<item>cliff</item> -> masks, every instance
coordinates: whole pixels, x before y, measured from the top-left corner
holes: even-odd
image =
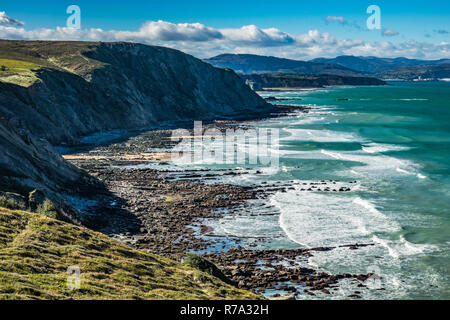
[[[256,112],[269,107],[262,99],[248,88],[245,84],[233,71],[215,68],[200,60],[176,50],[166,48],[126,43],[47,42],[0,41],[0,58],[24,61],[35,64],[33,71],[37,80],[28,86],[4,81],[0,78],[0,114],[14,125],[28,130],[35,135],[46,139],[52,143],[71,142],[84,135],[103,130],[137,128],[160,124],[165,121],[209,119],[243,113]]]
[[[215,68],[200,60],[176,50],[160,47],[126,43],[54,42],[34,41],[14,41],[0,40],[0,148],[0,186],[11,185],[11,180],[29,187],[38,187],[54,191],[77,182],[82,175],[77,169],[66,162],[55,152],[50,144],[73,143],[83,136],[96,132],[117,129],[135,129],[177,120],[202,120],[260,112],[272,108],[248,87],[233,71]]]
[[[31,188],[47,188],[52,190],[56,190],[67,181],[75,181],[81,177],[82,173],[72,165],[62,159],[58,153],[53,148],[45,139],[39,139],[19,130],[4,119],[0,118],[0,192],[2,188],[9,191],[20,191],[15,186],[14,181],[18,182],[20,181]]]

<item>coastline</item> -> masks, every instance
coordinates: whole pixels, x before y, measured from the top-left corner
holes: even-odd
[[[344,88],[370,87],[378,87],[381,85],[327,85],[329,86],[307,87],[277,87],[263,88],[263,90],[256,90],[255,92],[259,94],[264,94],[272,91],[273,92],[286,92],[307,91],[318,90],[323,89]],[[385,84],[380,86],[387,86],[390,84],[388,83]],[[406,80],[400,80],[398,81],[408,82],[410,82]],[[385,80],[394,82],[396,80]]]
[[[100,180],[109,192],[105,193],[94,186],[84,192],[90,195],[89,199],[72,199],[72,204],[93,216],[91,227],[134,248],[181,261],[187,252],[195,252],[202,255],[215,264],[240,288],[252,290],[270,297],[293,295],[297,297],[328,297],[333,290],[339,290],[340,281],[352,282],[355,289],[350,298],[360,298],[358,288],[366,288],[365,281],[374,274],[331,274],[302,266],[305,260],[316,252],[333,250],[339,247],[296,248],[258,249],[256,243],[265,243],[264,237],[254,239],[250,245],[245,237],[232,237],[219,234],[205,221],[220,219],[227,215],[238,215],[244,211],[251,213],[256,199],[263,202],[269,195],[294,189],[293,184],[272,184],[239,186],[223,183],[221,177],[244,175],[252,170],[254,174],[263,174],[253,168],[227,169],[214,170],[208,169],[194,169],[174,170],[170,168],[167,152],[150,152],[149,149],[170,149],[173,145],[170,140],[172,130],[154,130],[131,136],[125,141],[79,149],[66,155],[66,159]],[[302,192],[310,192],[319,187],[328,192],[345,192],[351,189],[333,190],[334,181],[318,181],[302,188]],[[206,127],[221,130],[242,125],[241,121],[218,121],[209,123]],[[285,115],[296,110],[307,112],[305,107],[284,105],[276,107],[279,113],[267,115],[263,118]],[[340,247],[354,250],[374,244],[350,243]],[[277,215],[269,209],[267,215]]]

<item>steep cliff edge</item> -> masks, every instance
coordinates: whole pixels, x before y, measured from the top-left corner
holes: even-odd
[[[37,42],[0,40],[0,299],[261,299],[262,297],[236,288],[198,269],[154,255],[138,251],[98,233],[53,219],[88,225],[97,221],[95,215],[79,212],[66,204],[67,195],[79,195],[90,191],[88,187],[96,184],[95,192],[106,192],[99,181],[64,160],[51,145],[77,142],[80,137],[96,132],[117,129],[135,129],[177,120],[203,120],[269,111],[273,108],[249,88],[234,72],[217,68],[176,50],[125,43]],[[82,272],[80,290],[69,290],[66,285],[68,266],[78,265]],[[31,210],[40,214],[20,211]],[[120,211],[122,217],[128,213]]]
[[[46,140],[36,138],[21,132],[5,120],[0,118],[0,175],[9,177],[11,184],[13,178],[22,179],[32,188],[48,188],[53,190],[57,190],[58,186],[70,180],[74,181],[81,176],[81,171],[62,159],[59,155]],[[8,181],[5,178],[2,183],[7,185]]]
[[[48,189],[55,192],[67,185],[76,183],[82,175],[80,171],[66,162],[55,152],[50,144],[73,143],[83,136],[96,132],[117,129],[134,129],[176,120],[203,120],[271,110],[271,106],[250,89],[233,71],[215,68],[200,60],[176,50],[166,48],[127,43],[54,42],[34,41],[14,41],[0,40],[0,151],[0,186],[10,184],[11,180],[33,187]]]
[[[200,60],[176,50],[166,48],[126,43],[46,42],[0,41],[0,58],[10,59],[29,62],[35,65],[33,71],[37,80],[29,86],[0,81],[0,113],[15,126],[28,130],[36,136],[45,138],[53,144],[73,141],[81,136],[102,130],[139,128],[167,121],[197,119],[209,119],[241,113],[257,112],[271,107],[249,88],[245,84],[233,71],[215,68]]]

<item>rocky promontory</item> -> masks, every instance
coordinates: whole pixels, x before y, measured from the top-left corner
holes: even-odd
[[[374,77],[354,76],[330,75],[325,74],[315,75],[307,75],[283,73],[267,73],[265,74],[258,74],[242,75],[240,76],[248,82],[246,83],[251,83],[253,87],[259,88],[259,90],[268,89],[266,90],[275,89],[287,89],[310,88],[320,88],[334,86],[373,86],[386,85],[387,83]]]

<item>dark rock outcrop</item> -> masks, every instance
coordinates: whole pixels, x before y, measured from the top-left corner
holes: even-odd
[[[183,260],[183,263],[201,271],[211,275],[219,279],[228,284],[235,285],[235,283],[226,277],[218,267],[214,264],[203,257],[189,252]]]

